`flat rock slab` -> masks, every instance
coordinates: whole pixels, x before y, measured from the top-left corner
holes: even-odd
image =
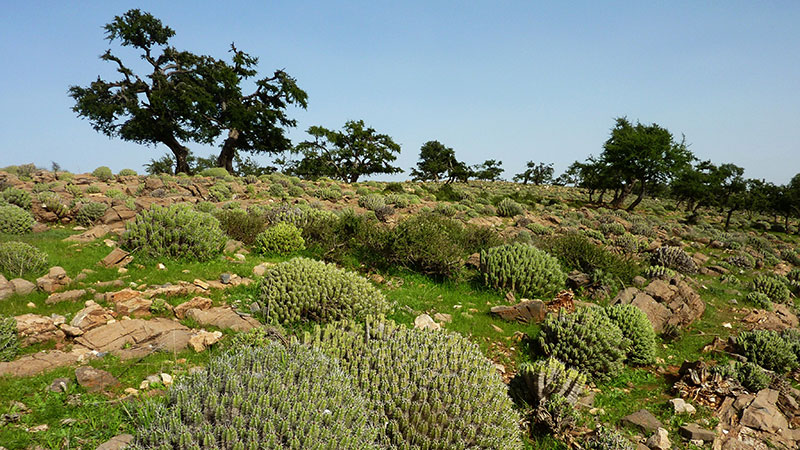
[[[624,425],[631,425],[649,433],[653,433],[659,428],[664,428],[663,424],[651,413],[645,409],[640,409],[640,410],[622,418],[621,420]]]
[[[87,243],[93,241],[106,235],[111,232],[111,228],[106,225],[97,225],[79,234],[70,236],[64,239],[64,241],[71,242]]]
[[[121,434],[98,446],[96,450],[121,450],[127,448],[129,444],[133,443],[133,436],[130,434]]]
[[[715,440],[716,435],[713,431],[707,430],[700,427],[696,424],[690,423],[691,424],[684,425],[679,428],[679,434],[686,439],[691,440],[695,440],[707,442],[711,442]]]
[[[49,305],[66,301],[73,301],[77,300],[86,295],[87,291],[83,289],[74,289],[76,290],[71,290],[52,294],[46,299],[45,303]]]
[[[511,306],[504,306],[504,305],[492,307],[490,313],[508,321],[517,321],[523,323],[537,323],[543,321],[547,313],[547,306],[540,300],[524,300],[518,304]]]
[[[77,348],[70,352],[64,352],[56,350],[26,355],[16,360],[9,362],[0,362],[0,376],[5,375],[20,377],[31,376],[39,374],[46,371],[74,364],[89,356],[88,350],[84,348]]]
[[[185,317],[192,319],[205,326],[214,326],[223,329],[231,329],[235,331],[246,331],[256,327],[260,326],[260,322],[254,318],[240,315],[235,311],[229,307],[215,307],[207,310],[203,310],[195,308],[186,311]]]
[[[782,431],[788,430],[789,426],[786,418],[781,412],[777,404],[779,396],[779,392],[771,389],[764,389],[759,391],[752,403],[746,408],[742,416],[740,423],[745,426],[771,433],[776,433]]]
[[[123,250],[117,247],[112,250],[109,254],[100,261],[100,265],[107,268],[116,267],[123,267],[129,263],[132,259],[130,256],[129,252]]]
[[[24,347],[34,344],[52,340],[63,341],[65,337],[64,332],[58,328],[58,326],[52,317],[43,316],[31,313],[15,316],[17,333],[20,341],[20,345]]]
[[[161,349],[171,351],[185,348],[191,335],[190,329],[175,321],[162,318],[158,318],[150,320],[144,320],[138,319],[118,321],[91,329],[79,337],[75,341],[88,348],[102,352],[119,352],[127,345],[144,348],[152,352]],[[178,348],[183,341],[183,334],[187,335],[183,347]],[[120,354],[130,354],[130,352]]]

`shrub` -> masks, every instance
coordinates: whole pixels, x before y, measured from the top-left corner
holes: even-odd
[[[65,191],[71,195],[76,199],[83,197],[83,191],[79,186],[72,184],[67,184],[65,187]]]
[[[105,203],[93,202],[88,202],[81,206],[76,215],[76,221],[81,225],[87,226],[92,224],[104,215],[108,207]]]
[[[673,270],[664,266],[654,265],[646,268],[644,272],[644,276],[649,279],[659,279],[666,280],[674,277],[678,274]]]
[[[177,204],[167,207],[155,205],[150,209],[139,212],[134,220],[128,223],[121,239],[121,246],[145,256],[155,258],[164,257],[194,259],[203,261],[208,260],[220,254],[226,241],[226,237],[219,224],[218,220],[209,214],[196,211],[186,204]]]
[[[17,336],[17,331],[16,320],[12,317],[0,317],[0,362],[5,362],[13,360],[17,355],[19,348]]]
[[[337,188],[331,187],[323,187],[315,191],[314,196],[318,198],[323,200],[334,201],[334,202],[342,198],[342,194],[341,190]]]
[[[527,224],[526,228],[536,235],[541,236],[545,236],[553,234],[553,229],[549,227],[535,222],[530,222],[532,223]]]
[[[441,215],[447,217],[454,217],[458,213],[458,209],[453,205],[449,203],[441,202],[435,205],[433,212]]]
[[[621,331],[607,315],[600,308],[582,308],[571,314],[566,314],[563,310],[557,315],[549,315],[542,324],[539,340],[541,348],[545,355],[555,357],[570,367],[580,370],[596,380],[605,379],[621,370],[626,351],[626,341]]]
[[[651,238],[656,238],[656,233],[653,228],[649,225],[645,223],[640,222],[636,222],[631,225],[630,231],[632,234],[646,237]]]
[[[591,276],[595,271],[600,270],[617,280],[621,280],[626,283],[630,283],[639,272],[639,268],[632,259],[614,254],[605,248],[595,244],[582,234],[576,233],[568,233],[545,240],[541,245],[546,251],[560,260],[563,266],[571,270],[578,270]]]
[[[11,278],[18,278],[30,273],[36,275],[40,273],[47,268],[47,261],[48,257],[46,253],[26,243],[14,241],[0,243],[0,270]]]
[[[214,212],[214,216],[218,219],[221,229],[231,238],[242,242],[250,246],[255,240],[257,235],[265,230],[266,222],[265,217],[257,214],[251,214],[244,210],[240,209],[220,209]]]
[[[633,445],[631,441],[615,430],[599,425],[592,436],[585,441],[583,448],[586,450],[635,450],[636,447]]]
[[[335,265],[305,258],[295,258],[289,261],[281,263],[268,269],[260,283],[258,301],[262,311],[270,323],[290,323],[306,320],[326,322],[346,318],[362,319],[369,313],[383,314],[389,311],[390,305],[381,292],[361,276],[336,267]]]
[[[767,294],[760,292],[749,292],[745,299],[748,303],[758,308],[772,311],[773,307],[772,302]]]
[[[269,194],[274,197],[283,197],[286,193],[285,187],[280,184],[274,183],[276,184],[271,184],[268,189]]]
[[[290,197],[300,197],[304,195],[305,193],[304,189],[299,186],[293,185],[289,187],[287,192]]]
[[[522,449],[517,416],[504,385],[492,363],[486,359],[476,344],[456,333],[408,328],[383,319],[368,318],[365,325],[348,322],[315,327],[313,334],[305,336],[313,346],[339,360],[342,368],[356,379],[362,392],[372,400],[381,404],[380,423],[386,423],[385,431],[388,448],[423,449],[429,448],[448,449],[464,448],[485,449]]]
[[[630,345],[627,354],[627,362],[637,365],[646,365],[651,364],[655,361],[656,349],[656,336],[651,323],[645,313],[638,308],[630,304],[626,305],[619,304],[606,308],[606,313],[622,332],[623,337],[630,341]]]
[[[55,214],[58,219],[68,216],[70,212],[70,208],[65,205],[62,200],[61,197],[54,193],[50,192],[44,192],[39,195],[39,199],[42,203],[44,208],[45,209]]]
[[[543,251],[527,244],[507,244],[482,251],[480,257],[480,269],[484,276],[484,284],[501,291],[512,291],[523,297],[535,297],[553,294],[563,288],[566,278],[557,259]]]
[[[201,171],[199,175],[203,177],[210,177],[218,179],[224,179],[230,175],[226,169],[222,167],[213,167],[211,168],[207,168]]]
[[[755,259],[749,254],[742,252],[738,254],[728,257],[725,261],[734,266],[739,268],[748,269],[752,269],[755,265]]]
[[[759,275],[753,280],[752,285],[753,291],[765,294],[772,302],[784,303],[790,299],[790,293],[788,287],[778,279],[763,275]]]
[[[9,187],[4,190],[0,196],[3,199],[8,203],[19,207],[26,210],[30,210],[32,205],[31,196],[27,191],[13,187]]]
[[[664,246],[655,250],[651,257],[651,264],[663,266],[685,274],[694,274],[697,270],[696,265],[692,258],[680,247],[674,247]]]
[[[398,182],[390,182],[385,185],[385,186],[383,190],[384,192],[389,193],[404,193],[405,191],[403,187],[403,184]]]
[[[498,216],[503,217],[513,217],[524,213],[524,208],[520,204],[509,198],[503,198],[496,206],[496,212]]]
[[[221,202],[229,200],[232,198],[232,193],[230,189],[226,183],[222,182],[217,182],[208,190],[209,198],[216,202]]]
[[[266,254],[274,254],[287,255],[305,248],[305,242],[299,229],[290,223],[280,223],[267,228],[255,237],[254,249],[257,253]]]
[[[11,234],[23,234],[31,231],[34,221],[33,216],[27,211],[15,205],[7,204],[3,205],[0,205],[0,232]]]
[[[102,181],[108,181],[113,178],[113,174],[110,168],[105,166],[101,166],[93,170],[92,175]]]
[[[623,235],[626,231],[623,225],[617,222],[611,222],[609,223],[605,223],[601,224],[599,231],[606,235]]]
[[[386,206],[386,203],[383,195],[377,194],[369,194],[364,196],[363,196],[358,199],[358,205],[366,209],[371,211],[375,211]]]
[[[747,362],[745,363],[737,363],[734,370],[734,378],[739,381],[742,385],[751,392],[755,393],[768,387],[771,381],[770,376],[759,366],[751,362]]]
[[[93,194],[100,193],[101,191],[98,185],[90,185],[88,187],[87,185],[85,192],[88,194]]]
[[[744,331],[739,334],[736,339],[736,344],[738,351],[750,361],[766,369],[774,371],[778,373],[784,373],[798,367],[798,360],[793,350],[792,345],[776,332],[767,330],[755,330],[753,331]]]
[[[128,176],[137,176],[138,174],[135,170],[127,168],[126,168],[119,171],[118,175],[123,177]]]
[[[372,413],[377,407],[356,390],[354,379],[328,357],[299,345],[293,345],[288,348],[272,343],[260,348],[242,347],[211,359],[205,370],[188,375],[170,388],[164,401],[146,403],[141,408],[133,449],[196,448],[244,449],[257,448],[297,449],[304,448],[328,448],[335,442],[335,448],[352,449],[379,449],[379,424]]]
[[[463,265],[464,249],[461,244],[464,228],[462,224],[452,219],[431,213],[422,213],[413,215],[399,223],[392,232],[391,241],[391,258],[392,262],[413,270],[427,274],[447,278],[454,277],[461,269]]]

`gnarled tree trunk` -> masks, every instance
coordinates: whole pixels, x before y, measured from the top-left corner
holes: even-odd
[[[168,136],[163,142],[172,152],[175,157],[176,165],[174,174],[183,173],[189,174],[190,168],[188,163],[189,149],[178,142],[178,140],[173,136]]]
[[[236,144],[239,138],[239,132],[235,129],[231,129],[228,134],[228,138],[224,142],[219,156],[217,160],[217,166],[225,168],[230,174],[234,174],[233,164],[233,160],[236,154]]]

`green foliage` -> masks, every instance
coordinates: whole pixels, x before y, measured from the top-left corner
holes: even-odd
[[[684,274],[694,274],[697,270],[697,266],[693,260],[682,248],[678,247],[663,246],[655,250],[651,257],[651,264],[663,266],[677,271]]]
[[[32,205],[31,196],[27,191],[13,187],[9,187],[2,191],[0,198],[4,199],[8,203],[14,205],[26,210],[30,210]]]
[[[465,253],[463,243],[465,230],[462,224],[452,219],[437,214],[427,213],[419,213],[411,216],[399,223],[392,233],[388,260],[399,265],[430,275],[446,278],[457,276],[463,266]]]
[[[98,185],[90,185],[88,187],[87,185],[85,192],[88,194],[93,194],[100,193],[101,191]]]
[[[205,177],[210,177],[218,179],[223,179],[231,174],[225,168],[221,167],[210,167],[212,168],[207,168],[201,171],[198,175]]]
[[[318,189],[314,192],[314,196],[323,200],[334,201],[334,202],[342,198],[342,193],[338,186],[328,186],[326,187],[322,187]]]
[[[618,432],[616,430],[599,425],[592,436],[585,441],[583,448],[586,450],[635,450],[633,443]]]
[[[209,188],[208,193],[210,199],[216,202],[221,202],[229,200],[232,198],[232,193],[230,187],[226,183],[222,182],[218,182]]]
[[[306,339],[330,356],[339,360],[342,367],[358,381],[358,387],[372,400],[382,405],[379,422],[387,424],[384,429],[389,448],[406,449],[522,449],[517,416],[504,385],[492,363],[486,359],[477,346],[461,335],[445,331],[432,331],[409,328],[384,320],[369,317],[365,325],[350,322],[333,324],[323,327],[317,326]]]
[[[266,223],[266,219],[263,215],[249,213],[245,210],[233,208],[235,209],[220,209],[213,212],[214,216],[218,219],[221,229],[231,238],[242,242],[247,245],[251,245],[259,234],[265,229]]]
[[[372,211],[376,211],[386,206],[386,204],[384,196],[380,194],[366,194],[368,195],[362,196],[358,199],[358,205],[368,210]]]
[[[480,269],[484,276],[484,281],[486,285],[503,292],[512,291],[519,296],[528,298],[541,297],[554,294],[564,287],[566,278],[557,259],[545,252],[532,246],[523,244],[507,244],[482,251],[480,257]]]
[[[153,205],[150,210],[140,211],[133,221],[127,223],[126,230],[122,236],[121,245],[131,251],[150,258],[159,258],[164,257],[194,259],[202,261],[208,260],[220,254],[226,241],[226,237],[219,224],[218,220],[209,214],[197,211],[184,204],[177,204],[167,207]]]
[[[13,360],[16,356],[19,350],[16,321],[13,317],[4,317],[0,316],[0,362],[5,362]]]
[[[765,294],[772,302],[785,303],[790,299],[790,292],[788,288],[784,283],[777,279],[766,275],[759,275],[753,279],[752,286],[753,291]]]
[[[15,205],[9,204],[0,205],[0,232],[11,234],[24,234],[31,231],[34,221],[33,216],[27,211]]]
[[[513,179],[516,182],[521,182],[526,185],[530,182],[535,185],[548,184],[553,182],[553,172],[554,174],[553,164],[538,163],[538,164],[533,161],[528,161],[526,164],[527,169],[523,172],[514,176]]]
[[[127,168],[126,168],[119,171],[118,175],[122,177],[131,176],[137,176],[138,174],[135,170]]]
[[[770,376],[759,366],[751,362],[747,362],[745,363],[737,363],[735,367],[734,378],[738,380],[742,385],[751,392],[756,393],[768,387],[771,381]]]
[[[606,313],[622,332],[624,338],[631,342],[627,352],[627,362],[636,365],[648,365],[655,362],[656,350],[656,336],[651,323],[644,312],[635,306],[619,304],[606,308]]]
[[[552,255],[559,259],[563,266],[570,270],[578,270],[591,276],[600,269],[607,276],[613,277],[614,280],[620,280],[627,284],[638,274],[639,269],[635,261],[630,258],[613,254],[606,248],[596,245],[585,236],[578,233],[568,233],[545,240],[539,245]]]
[[[725,261],[734,266],[739,268],[746,269],[752,269],[756,263],[754,258],[750,254],[743,252],[738,253],[738,254],[728,257]]]
[[[596,380],[606,379],[622,370],[627,342],[621,331],[607,315],[600,308],[582,308],[571,314],[565,314],[563,310],[557,315],[549,315],[542,324],[539,343],[545,355],[554,357],[568,366],[579,370]]]
[[[545,236],[553,234],[553,229],[549,227],[535,222],[530,222],[532,223],[527,224],[526,228],[536,235],[541,236]]]
[[[63,201],[59,195],[52,192],[43,192],[39,195],[39,199],[42,203],[44,208],[56,215],[58,219],[61,219],[68,216],[70,212],[70,208],[63,203]]]
[[[9,241],[0,243],[0,271],[10,278],[15,278],[22,277],[28,274],[38,275],[47,268],[48,256],[46,253],[24,242]]]
[[[626,231],[623,225],[617,222],[612,222],[608,223],[604,223],[600,225],[600,230],[603,234],[607,235],[623,235]]]
[[[305,242],[299,229],[290,223],[278,223],[267,228],[255,237],[254,245],[254,249],[257,253],[286,255],[305,249]]]
[[[302,187],[295,185],[293,185],[288,188],[287,193],[290,197],[294,197],[295,198],[303,196],[305,193],[304,189]]]
[[[521,364],[515,378],[519,380],[511,383],[519,386],[515,393],[518,398],[534,408],[556,396],[560,396],[573,405],[577,402],[586,388],[587,376],[576,370],[567,368],[561,361],[551,357],[533,362],[526,362]]]
[[[270,196],[277,197],[282,197],[287,194],[286,193],[285,188],[281,184],[275,183],[276,184],[271,184],[268,189]]]
[[[458,209],[453,204],[442,202],[436,204],[433,210],[436,213],[446,217],[454,217],[458,213]]]
[[[447,147],[438,141],[428,141],[421,146],[420,151],[419,161],[416,168],[412,168],[411,173],[412,179],[416,181],[434,181],[436,182],[446,180],[450,182],[458,180],[464,181],[470,172],[465,163],[458,161],[452,148]]]
[[[100,166],[95,169],[91,174],[102,181],[108,181],[113,178],[113,174],[110,168],[106,166]]]
[[[194,448],[235,450],[255,448],[288,449],[313,448],[329,448],[333,442],[336,448],[351,449],[379,449],[379,424],[371,413],[377,406],[356,390],[355,380],[340,368],[335,361],[300,345],[293,345],[288,348],[272,343],[262,347],[241,347],[213,358],[206,369],[182,378],[170,388],[164,401],[150,401],[139,408],[139,424],[132,449]]]
[[[390,305],[381,292],[361,276],[336,267],[335,265],[305,258],[296,258],[269,268],[260,282],[258,302],[262,312],[269,322],[282,324],[308,320],[319,322],[326,322],[346,318],[363,319],[369,313],[380,314],[389,312]]]
[[[736,344],[737,350],[750,361],[764,368],[781,374],[792,370],[798,367],[798,359],[794,352],[793,346],[778,333],[774,331],[766,330],[756,330],[752,331],[744,331],[739,334],[736,339]]]
[[[77,199],[83,197],[83,191],[79,186],[72,184],[67,184],[65,187],[65,191]]]
[[[520,204],[513,200],[509,198],[503,198],[496,206],[496,211],[498,216],[503,217],[513,217],[524,213],[524,208]]]
[[[92,202],[82,204],[76,215],[76,220],[78,224],[85,226],[89,226],[104,215],[108,207],[105,203]]]
[[[754,292],[747,293],[745,300],[750,304],[758,308],[767,310],[771,311],[773,308],[773,304],[768,295],[762,292]]]

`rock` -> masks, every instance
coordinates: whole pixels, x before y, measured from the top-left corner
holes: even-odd
[[[27,295],[31,293],[36,289],[36,285],[26,280],[20,278],[16,278],[9,281],[9,283],[13,286],[14,292],[18,295]]]
[[[57,328],[53,319],[49,317],[29,313],[17,316],[15,318],[17,326],[17,332],[20,343],[23,347],[52,340],[63,341],[65,337],[64,332]]]
[[[692,405],[681,398],[675,398],[670,400],[675,414],[687,414],[692,415],[696,413],[696,408]]]
[[[100,219],[101,223],[111,226],[114,229],[124,227],[125,222],[135,217],[136,213],[135,211],[131,210],[124,206],[112,206],[106,210],[104,216]]]
[[[70,326],[75,327],[85,332],[89,330],[105,324],[114,318],[111,313],[94,301],[89,300],[85,304],[86,306],[76,314],[70,322]]]
[[[195,335],[189,340],[189,346],[195,351],[199,353],[203,351],[208,347],[216,343],[220,340],[223,334],[219,331],[210,332],[202,330]]]
[[[778,391],[771,389],[764,389],[759,391],[752,403],[744,410],[740,423],[745,426],[771,433],[787,430],[789,428],[787,419],[781,412],[777,405],[779,395]]]
[[[158,263],[157,267],[156,265],[157,270],[165,270],[167,269],[165,265],[162,263]]]
[[[0,375],[9,375],[17,377],[26,377],[31,376],[60,367],[71,365],[84,359],[91,356],[85,348],[75,348],[68,353],[57,350],[26,355],[16,360],[9,362],[0,362]]]
[[[100,288],[111,287],[120,287],[124,285],[124,282],[121,280],[111,280],[107,281],[96,281],[95,286]]]
[[[692,258],[698,266],[701,266],[705,264],[710,258],[709,256],[699,252],[697,252],[692,255]]]
[[[116,436],[102,444],[97,447],[96,450],[122,450],[128,447],[133,440],[133,436],[130,434],[122,434]],[[150,179],[150,177],[147,178]]]
[[[185,318],[186,312],[191,309],[208,310],[212,305],[212,300],[209,298],[197,296],[188,301],[180,304],[174,307],[174,312],[176,316],[180,319]]]
[[[547,313],[547,306],[540,300],[525,300],[513,306],[496,306],[491,308],[490,313],[508,321],[517,321],[523,323],[537,323],[543,321]]]
[[[442,313],[435,313],[433,317],[435,321],[439,322],[448,323],[452,321],[452,317],[450,314]]]
[[[568,288],[576,289],[584,287],[590,285],[592,282],[590,276],[584,273],[577,271],[573,271],[569,273],[566,282]]]
[[[93,227],[79,234],[70,236],[64,239],[64,241],[70,242],[87,243],[95,240],[105,236],[112,230],[109,226],[101,224]]]
[[[0,273],[0,301],[10,297],[14,294],[14,286]]]
[[[202,280],[196,278],[193,282],[194,286],[195,286],[205,291],[207,291],[210,289],[210,285],[206,282]]]
[[[55,378],[48,387],[47,390],[51,392],[62,393],[67,391],[71,382],[71,380],[67,378]]]
[[[147,320],[137,319],[117,321],[91,329],[74,341],[89,349],[101,352],[110,352],[118,356],[122,359],[126,359],[143,356],[158,351],[176,352],[186,348],[192,335],[191,331],[183,325],[175,321],[161,318]]]
[[[655,432],[659,428],[664,428],[663,424],[651,413],[645,409],[641,409],[623,418],[622,417],[621,422],[626,425],[631,425],[647,433]]]
[[[641,276],[635,276],[632,281],[634,286],[638,287],[642,287],[646,285],[648,280]]]
[[[647,316],[657,333],[662,333],[667,326],[685,327],[701,316],[705,310],[705,304],[697,293],[693,290],[679,276],[668,281],[660,280],[653,280],[643,291],[631,286],[622,291],[612,300],[611,304],[630,304],[642,310]]]
[[[787,305],[779,303],[773,303],[773,311],[760,310],[754,309],[741,320],[751,329],[761,329],[777,331],[782,331],[788,328],[798,328],[800,325],[798,318]]]
[[[150,308],[153,302],[150,300],[136,297],[115,303],[115,310],[119,315],[141,317],[150,315]]]
[[[116,385],[120,382],[108,372],[103,370],[97,369],[87,366],[81,366],[76,369],[75,372],[78,384],[84,387],[90,392],[96,392],[104,390],[106,388]]]
[[[226,243],[223,250],[225,254],[226,253],[232,254],[235,253],[244,247],[244,243],[240,241],[232,239],[229,239]]]
[[[231,283],[231,274],[229,273],[224,273],[220,275],[220,281],[222,284],[226,284],[226,285]]]
[[[84,331],[77,327],[72,326],[67,324],[63,324],[59,325],[59,327],[66,335],[67,336],[72,337],[76,337],[81,335],[85,332]]]
[[[472,253],[467,259],[465,263],[467,266],[471,266],[475,268],[479,268],[480,266],[480,254],[478,253]]]
[[[266,263],[262,263],[258,265],[256,265],[253,269],[253,274],[256,276],[260,277],[264,275],[269,267],[275,264]]]
[[[706,442],[713,442],[716,436],[714,432],[709,430],[704,429],[693,423],[692,423],[681,426],[679,429],[679,434],[685,439],[694,441],[694,440]]]
[[[654,434],[650,436],[646,442],[646,446],[651,449],[656,450],[667,450],[671,448],[671,443],[668,436],[668,431],[663,428],[658,428]]]
[[[61,289],[71,283],[71,279],[67,275],[64,269],[58,266],[55,266],[50,269],[47,275],[37,278],[36,282],[37,288],[45,292],[52,293]]]
[[[439,324],[434,321],[428,314],[421,314],[415,318],[414,323],[415,328],[422,329],[438,330],[441,328]]]
[[[76,289],[52,294],[46,299],[45,303],[49,305],[66,301],[74,301],[79,299],[88,293],[85,289]]]
[[[131,262],[133,258],[130,255],[130,253],[117,247],[112,249],[110,253],[100,261],[100,265],[107,268],[116,267],[124,267]]]
[[[161,381],[165,386],[169,386],[173,384],[174,381],[172,376],[166,373],[161,373],[160,376]]]
[[[246,316],[242,316],[228,306],[216,307],[205,310],[194,308],[190,309],[185,313],[185,317],[192,319],[204,326],[214,326],[221,329],[231,329],[235,331],[246,331],[256,327],[260,326],[259,321],[251,317]]]

